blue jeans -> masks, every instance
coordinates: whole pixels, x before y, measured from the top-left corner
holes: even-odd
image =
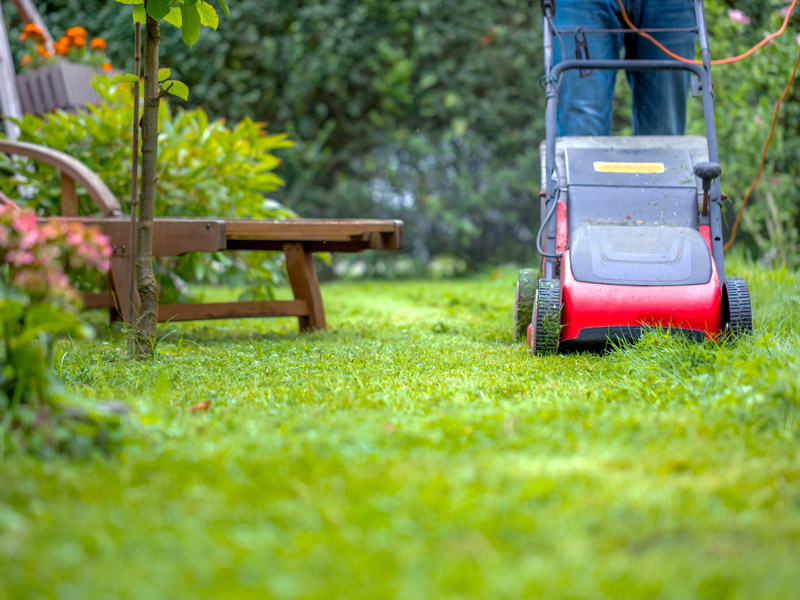
[[[626,73],[632,96],[632,126],[634,135],[681,135],[685,132],[687,99],[690,86],[689,71],[631,71]],[[562,73],[558,98],[557,127],[559,136],[594,135],[611,135],[612,103],[616,72],[611,70],[595,70],[584,78],[576,69]],[[558,0],[555,21],[556,29],[618,29],[626,27],[616,0]],[[622,0],[632,24],[639,28],[686,28],[696,26],[693,0]],[[627,59],[670,59],[667,55],[651,42],[634,33],[587,34],[585,35],[590,59],[618,59],[623,47]],[[682,32],[651,34],[663,45],[683,57],[695,58],[695,34]],[[566,57],[562,57],[560,44],[556,39],[554,51],[555,63],[575,58],[575,34],[562,34]]]

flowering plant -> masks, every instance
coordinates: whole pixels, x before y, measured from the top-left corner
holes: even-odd
[[[34,211],[21,209],[12,204],[0,205],[0,316],[0,415],[23,404],[36,407],[52,403],[54,377],[48,365],[55,336],[65,334],[81,337],[89,333],[76,317],[81,299],[64,269],[92,269],[102,272],[109,271],[111,251],[108,238],[93,228],[85,228],[81,223],[57,221],[40,224]]]
[[[0,259],[7,284],[24,291],[32,303],[43,303],[52,304],[71,312],[77,312],[80,298],[77,291],[71,284],[62,264],[72,270],[93,269],[104,273],[109,270],[111,251],[108,238],[95,228],[85,227],[78,222],[50,221],[43,225],[39,223],[35,211],[20,209],[13,205],[1,205],[0,210]]]
[[[27,24],[23,30],[19,40],[31,49],[20,61],[20,67],[33,69],[56,61],[62,58],[71,62],[81,63],[96,67],[100,67],[105,71],[111,71],[112,67],[105,54],[107,45],[104,39],[96,37],[87,42],[87,31],[82,27],[74,27],[67,29],[66,34],[54,42],[53,54],[47,49],[43,30],[35,24]]]

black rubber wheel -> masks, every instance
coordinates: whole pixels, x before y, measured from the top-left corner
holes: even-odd
[[[514,340],[518,341],[527,337],[527,329],[531,322],[531,318],[533,311],[534,298],[536,293],[537,281],[536,273],[534,269],[523,269],[519,273],[516,289],[513,320],[514,334]]]
[[[753,333],[753,324],[751,303],[748,285],[743,279],[736,277],[727,277],[722,289],[721,308],[722,331],[723,335],[735,338]]]
[[[531,349],[533,354],[538,356],[557,353],[561,329],[561,288],[560,281],[555,279],[539,279],[534,303],[532,316],[534,323],[531,340]]]

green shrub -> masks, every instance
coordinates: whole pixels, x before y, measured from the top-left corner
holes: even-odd
[[[9,205],[0,205],[0,457],[10,448],[25,448],[37,451],[64,450],[82,450],[104,440],[117,424],[112,415],[102,415],[97,407],[89,407],[80,399],[66,394],[51,367],[53,343],[58,336],[89,337],[93,332],[76,317],[81,298],[66,273],[86,269],[101,273],[109,271],[111,251],[108,240],[96,230],[77,223],[53,222],[40,225],[34,212]]]
[[[715,98],[721,158],[723,187],[732,198],[729,213],[738,210],[744,193],[756,177],[763,147],[768,135],[776,104],[784,90],[799,50],[796,31],[791,26],[800,16],[800,8],[795,11],[786,33],[743,61],[729,65],[714,67]],[[750,255],[760,257],[766,263],[783,263],[795,268],[800,264],[800,207],[797,200],[796,191],[800,178],[800,167],[796,159],[800,151],[800,88],[796,81],[780,112],[774,137],[769,150],[763,177],[749,201],[738,237]],[[705,5],[709,20],[713,57],[720,58],[741,54],[762,39],[767,33],[778,30],[784,18],[781,11],[787,3],[781,1],[761,2],[745,0],[735,4],[752,19],[748,25],[736,23],[725,14],[729,4],[718,0],[708,0]]]
[[[166,102],[162,102],[160,113],[159,160],[156,212],[157,216],[280,218],[292,217],[297,215],[265,195],[277,189],[283,182],[273,171],[280,161],[272,152],[276,149],[291,146],[285,135],[264,135],[264,125],[246,117],[231,129],[221,120],[210,120],[202,109],[170,111]],[[112,86],[107,77],[97,77],[94,83],[102,102],[73,113],[60,111],[41,118],[26,114],[21,123],[21,140],[40,144],[68,153],[86,164],[99,175],[126,208],[130,194],[130,157],[133,104],[131,91],[126,85]],[[272,253],[254,253],[233,256],[194,253],[183,257],[160,260],[161,283],[168,292],[186,290],[186,281],[227,282],[250,286],[264,293],[274,285],[282,272],[280,258]],[[0,171],[9,175],[0,185],[12,198],[23,194],[24,204],[35,208],[42,214],[59,214],[60,178],[53,168],[39,164],[34,166],[6,157],[0,157]],[[79,202],[81,214],[93,214],[97,209],[84,191],[80,190]]]

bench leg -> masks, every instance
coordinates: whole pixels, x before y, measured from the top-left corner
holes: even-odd
[[[312,254],[306,252],[301,243],[287,243],[283,246],[286,262],[286,267],[290,283],[295,299],[307,301],[309,316],[299,316],[299,331],[323,330],[326,326],[323,306],[317,274],[314,266]]]
[[[129,292],[129,256],[123,255],[121,256],[112,256],[111,260],[110,283],[116,306],[110,309],[111,322],[116,321],[126,323],[128,316]],[[134,320],[139,310],[139,303],[138,292],[134,289]]]

